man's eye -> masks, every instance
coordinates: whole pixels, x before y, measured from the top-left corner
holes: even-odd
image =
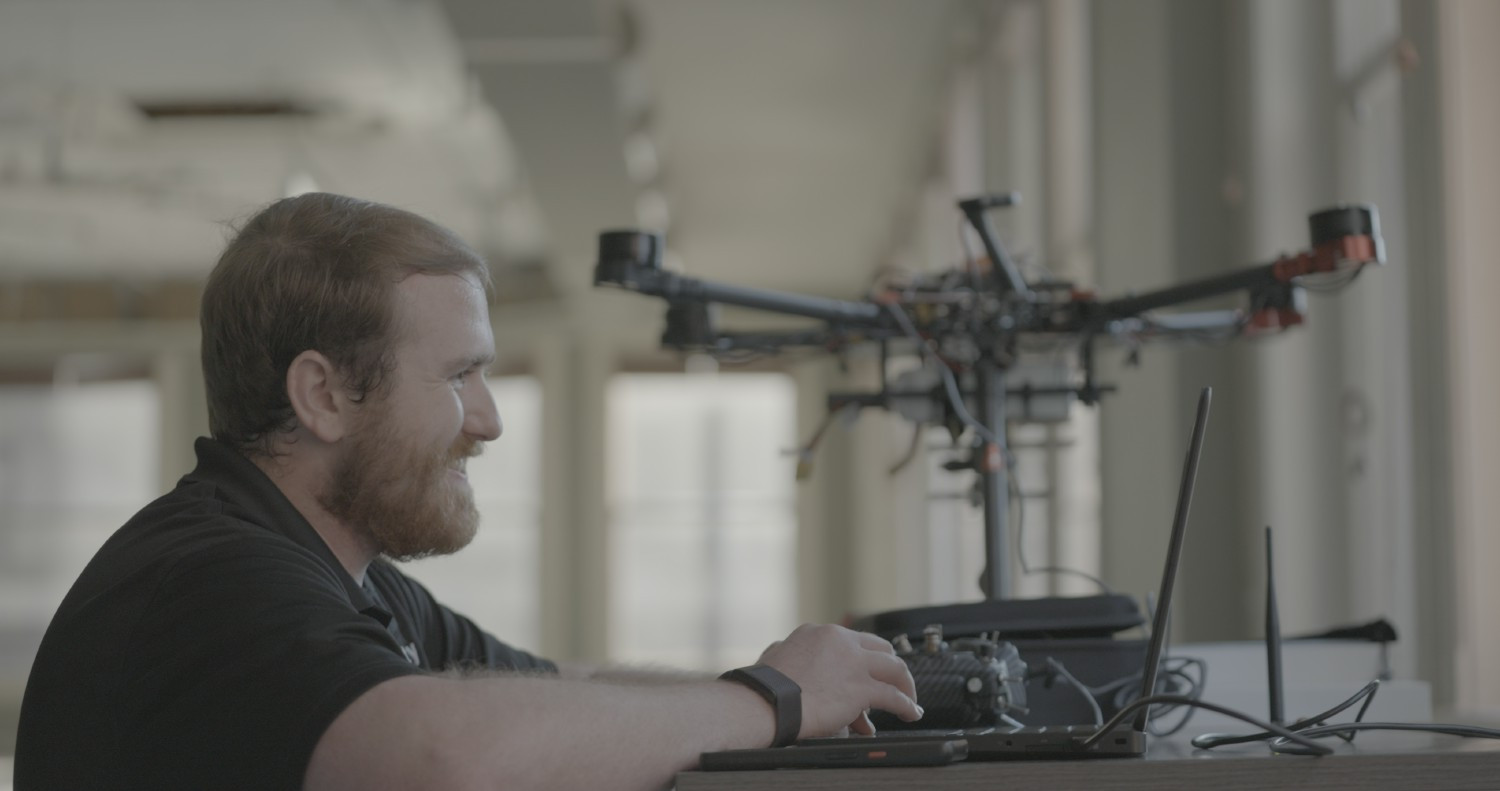
[[[482,378],[488,376],[490,372],[487,368],[476,365],[468,368],[452,376],[450,380],[457,386],[464,386],[470,378],[477,375]]]

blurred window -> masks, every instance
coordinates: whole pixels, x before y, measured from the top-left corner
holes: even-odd
[[[928,503],[929,591],[931,603],[950,603],[983,598],[978,581],[986,563],[983,509],[978,503],[975,487],[976,477],[971,471],[953,471],[942,468],[944,463],[967,458],[970,452],[967,446],[953,446],[947,428],[926,428],[922,434],[927,452],[929,499]]]
[[[130,517],[160,493],[160,430],[159,395],[154,381],[124,380],[65,385],[0,385],[0,685],[17,690],[23,685],[44,630],[69,588],[104,541]]]
[[[610,537],[609,653],[615,661],[663,663],[677,667],[711,669],[751,663],[766,645],[784,636],[796,624],[796,532],[794,459],[785,452],[795,446],[796,394],[791,377],[774,372],[715,375],[629,374],[613,377],[607,390],[609,531]]]

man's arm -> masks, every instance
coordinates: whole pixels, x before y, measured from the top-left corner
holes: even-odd
[[[663,666],[643,665],[591,665],[583,663],[558,662],[557,666],[558,676],[565,679],[588,680],[644,685],[667,685],[714,680],[718,675],[706,672],[682,670]]]
[[[710,679],[650,684],[526,676],[461,679],[419,676],[394,679],[372,688],[347,708],[323,734],[310,761],[305,787],[314,791],[343,787],[465,789],[651,789],[667,787],[676,772],[695,766],[702,751],[767,746],[774,736],[774,712],[759,695],[740,684]],[[803,687],[802,737],[827,735],[864,718],[865,709],[882,708],[911,720],[920,716],[910,673],[884,640],[835,626],[804,626],[767,650],[760,662],[773,666]]]

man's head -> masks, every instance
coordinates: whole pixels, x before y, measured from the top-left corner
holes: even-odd
[[[284,382],[291,362],[305,350],[318,350],[337,366],[357,400],[379,393],[391,371],[396,285],[413,274],[464,274],[489,287],[488,271],[481,258],[451,232],[414,214],[389,206],[326,193],[311,193],[275,202],[250,219],[229,243],[209,278],[201,303],[202,356],[212,436],[251,455],[270,455],[276,440],[297,425]]]
[[[462,462],[500,432],[481,369],[494,357],[485,296],[489,280],[484,261],[452,233],[407,211],[340,196],[314,193],[278,201],[250,219],[229,244],[208,280],[201,313],[203,362],[212,436],[265,463],[285,454],[317,456],[325,472],[316,494],[319,503],[376,550],[399,558],[455,550],[472,538],[477,519]]]

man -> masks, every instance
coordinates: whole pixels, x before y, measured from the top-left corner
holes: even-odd
[[[756,669],[727,681],[614,669],[569,670],[507,646],[439,604],[387,561],[455,551],[471,540],[478,522],[464,461],[501,435],[501,422],[482,376],[495,355],[487,307],[488,273],[481,259],[451,233],[409,212],[339,196],[313,193],[276,202],[249,221],[227,247],[207,283],[201,312],[203,361],[213,439],[197,441],[198,468],[122,527],[91,561],[62,604],[42,642],[23,701],[15,769],[19,791],[54,788],[654,788],[696,763],[698,753],[871,727],[863,712],[873,707],[919,718],[911,676],[884,640],[832,626],[804,626],[766,650]]]

